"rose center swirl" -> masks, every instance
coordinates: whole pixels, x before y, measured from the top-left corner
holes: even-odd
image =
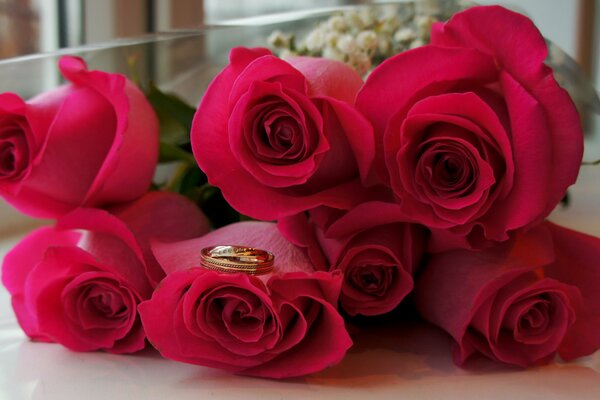
[[[347,282],[355,289],[374,296],[381,296],[385,295],[390,283],[393,279],[393,272],[394,268],[382,265],[367,264],[365,265],[359,265],[349,268],[347,275]]]
[[[25,169],[28,161],[29,150],[28,148],[26,139],[24,134],[18,126],[10,126],[0,131],[0,179],[17,179]]]

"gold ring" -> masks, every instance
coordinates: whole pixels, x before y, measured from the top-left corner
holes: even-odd
[[[245,273],[249,275],[263,275],[272,272],[274,263],[274,255],[268,251],[246,246],[222,245],[208,247],[201,250],[201,258],[200,263],[202,267],[219,272],[228,273]]]

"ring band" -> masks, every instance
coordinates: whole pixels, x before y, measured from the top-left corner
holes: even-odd
[[[245,273],[249,275],[263,275],[272,272],[274,263],[274,255],[267,251],[260,249],[244,246],[223,245],[219,246],[213,246],[202,249],[200,263],[202,267],[219,272],[228,273]]]

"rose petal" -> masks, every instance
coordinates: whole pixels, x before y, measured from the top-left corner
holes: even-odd
[[[99,267],[119,276],[141,294],[143,298],[148,298],[152,291],[147,277],[143,272],[145,268],[143,253],[133,233],[121,220],[104,210],[81,208],[70,213],[60,219],[57,223],[57,229],[64,230],[70,230],[83,229],[88,231],[81,246],[93,254],[103,264]]]
[[[352,104],[356,95],[363,83],[362,79],[355,70],[346,64],[338,61],[320,57],[303,57],[296,56],[284,58],[285,60],[302,73],[308,81],[309,91],[309,95],[314,96],[325,96],[337,99]]]
[[[303,340],[297,345],[282,353],[276,358],[264,364],[249,369],[244,372],[256,376],[276,378],[281,378],[304,375],[319,371],[340,362],[346,352],[352,345],[352,341],[347,333],[343,320],[334,307],[340,290],[341,276],[337,274],[330,274],[319,272],[309,276],[303,273],[288,274],[280,277],[275,277],[269,282],[269,286],[273,293],[274,301],[282,307],[288,304],[296,306],[304,299],[310,299],[319,309],[315,319],[309,324]]]
[[[164,242],[174,242],[198,237],[210,231],[210,224],[207,218],[196,205],[183,196],[165,192],[150,192],[138,200],[125,206],[114,208],[110,211],[124,222],[133,234],[143,254],[147,273],[152,285],[156,286],[165,275],[164,271],[160,267],[151,250],[151,241],[156,240]]]
[[[153,110],[143,94],[133,83],[127,81],[123,75],[111,74],[100,71],[88,71],[84,61],[76,57],[63,57],[59,62],[59,67],[64,77],[78,86],[89,88],[110,103],[116,117],[116,124],[114,138],[109,151],[84,201],[88,205],[102,204],[108,201],[115,203],[133,200],[145,192],[150,184],[158,157],[158,120]],[[123,157],[118,154],[135,154],[135,157]]]
[[[19,323],[26,334],[34,340],[47,340],[45,335],[38,330],[36,315],[29,310],[25,301],[24,292],[25,283],[28,275],[43,258],[45,251],[51,246],[72,246],[77,244],[81,235],[77,232],[58,232],[52,228],[44,227],[35,230],[28,235],[4,257],[2,268],[2,282],[12,296],[12,305]]]
[[[567,284],[575,286],[581,291],[582,303],[577,311],[575,324],[569,331],[560,349],[560,354],[563,359],[569,360],[590,354],[600,348],[600,333],[598,329],[600,325],[600,293],[597,289],[600,285],[600,271],[597,262],[600,256],[600,239],[546,222],[545,224],[551,232],[556,248],[556,261],[545,268],[546,273],[551,277]]]

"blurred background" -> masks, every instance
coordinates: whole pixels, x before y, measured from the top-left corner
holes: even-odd
[[[30,71],[19,71],[19,67],[10,67],[14,57],[30,57],[39,53],[49,53],[62,49],[89,45],[101,47],[107,44],[116,45],[121,39],[138,37],[161,32],[181,32],[197,30],[204,27],[238,19],[256,17],[285,12],[349,5],[379,3],[379,1],[353,0],[0,0],[0,92],[19,90],[23,85],[22,80],[37,79]],[[525,14],[532,18],[544,35],[577,61],[586,75],[595,83],[596,88],[600,87],[600,0],[477,0],[478,4],[501,4]],[[212,43],[200,43],[190,40],[187,44],[182,41],[178,47],[175,61],[163,59],[159,50],[155,56],[155,68],[162,69],[167,64],[168,73],[152,71],[153,75],[174,77],[182,75],[182,64],[193,64],[202,51],[198,45],[210,47]],[[0,235],[17,231],[31,225],[31,221],[21,217],[0,199]],[[226,57],[228,48],[236,42],[233,36],[229,41],[213,43],[210,54]],[[206,63],[205,72],[213,74],[219,63]],[[41,86],[31,83],[31,93],[19,92],[25,96],[34,95]],[[107,69],[111,71],[110,63],[124,62],[120,53],[117,60],[108,58]],[[50,79],[49,88],[57,84],[58,77]],[[197,90],[187,100],[197,101]],[[263,38],[257,38],[256,43],[265,45]],[[55,72],[55,65],[46,66]],[[186,82],[180,82],[180,87],[186,87]]]
[[[42,52],[50,52],[62,48],[107,42],[119,38],[132,37],[154,32],[169,31],[176,29],[192,29],[232,19],[298,10],[353,4],[365,4],[378,2],[363,0],[186,0],[0,0],[0,59]],[[596,0],[479,0],[480,4],[502,4],[516,9],[527,14],[537,23],[544,35],[557,44],[570,55],[580,62],[585,71],[599,83],[598,62],[598,44],[600,40],[600,31],[593,28],[599,19],[600,11]]]

